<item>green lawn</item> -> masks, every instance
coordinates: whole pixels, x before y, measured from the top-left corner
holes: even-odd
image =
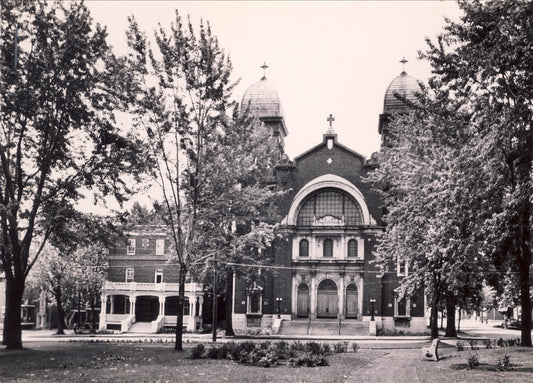
[[[97,382],[105,381],[122,382],[278,382],[342,382],[356,370],[383,353],[376,351],[365,351],[358,353],[335,354],[328,357],[330,366],[311,368],[294,368],[287,366],[277,366],[273,368],[265,368],[242,365],[226,360],[191,360],[187,349],[183,352],[174,352],[172,344],[136,344],[122,343],[118,344],[88,343],[36,343],[26,342],[24,350],[10,351],[4,349],[0,350],[0,381],[6,382],[17,381],[42,381]]]

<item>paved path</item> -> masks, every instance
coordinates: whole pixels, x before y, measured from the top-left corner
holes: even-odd
[[[419,383],[416,371],[416,364],[421,358],[421,353],[419,349],[404,349],[402,350],[393,350],[374,360],[364,367],[355,371],[346,381],[346,383],[359,383],[363,382],[368,383]]]

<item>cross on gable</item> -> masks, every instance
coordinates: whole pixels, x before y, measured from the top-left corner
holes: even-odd
[[[328,121],[329,123],[330,130],[332,128],[332,124],[334,120],[335,122],[335,118],[334,118],[331,113],[327,119],[327,123]]]
[[[266,69],[270,67],[266,64],[266,62],[264,62],[264,63],[260,68],[264,69],[263,70],[263,79],[267,78],[266,77]]]

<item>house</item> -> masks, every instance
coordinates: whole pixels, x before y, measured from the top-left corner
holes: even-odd
[[[179,286],[178,281],[178,269],[176,265],[168,262],[170,241],[164,230],[165,226],[155,225],[139,225],[127,234],[127,238],[123,244],[109,250],[108,261],[109,265],[108,278],[101,293],[101,309],[99,325],[99,330],[116,330],[122,332],[157,332],[167,327],[175,327],[176,322]],[[184,326],[187,331],[196,332],[202,329],[202,306],[204,293],[202,284],[190,282],[185,284],[185,299],[183,311],[184,319]]]

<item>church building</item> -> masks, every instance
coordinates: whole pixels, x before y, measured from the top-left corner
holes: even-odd
[[[335,132],[334,117],[329,115],[327,128],[321,140],[317,136],[317,143],[291,161],[283,153],[281,162],[276,168],[276,179],[291,191],[280,205],[284,217],[279,227],[285,238],[275,251],[275,266],[256,281],[247,280],[234,273],[232,309],[232,324],[236,333],[244,333],[262,328],[272,328],[274,333],[295,334],[369,335],[381,329],[421,332],[426,329],[424,294],[400,299],[395,289],[399,286],[399,280],[409,272],[408,265],[398,263],[396,272],[383,274],[372,261],[377,237],[386,229],[382,220],[383,208],[377,195],[363,179],[378,166],[378,154],[374,153],[369,160],[343,144]],[[288,133],[284,120],[281,102],[273,85],[264,77],[249,87],[242,98],[241,108],[248,108],[262,122],[277,134],[281,144]],[[406,112],[406,106],[394,94],[400,94],[409,99],[420,89],[417,81],[404,71],[390,83],[385,95],[383,112],[378,119],[378,130],[382,137],[382,147],[388,144],[387,136],[390,119],[394,114]]]

